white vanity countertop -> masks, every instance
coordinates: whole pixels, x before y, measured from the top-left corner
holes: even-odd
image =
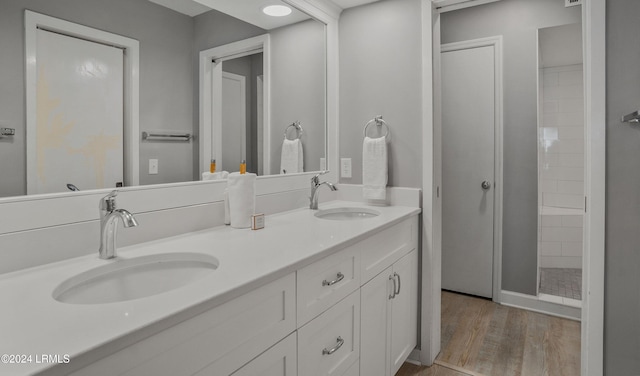
[[[32,356],[31,361],[24,364],[10,364],[0,363],[0,375],[16,375],[31,374],[50,369],[54,364],[42,363],[42,354],[70,355],[72,364],[77,356],[82,355],[83,362],[96,360],[131,342],[131,338],[136,336],[145,337],[152,334],[143,330],[159,331],[283,276],[420,212],[420,208],[399,206],[373,207],[353,202],[334,201],[321,205],[320,209],[339,207],[368,207],[380,212],[380,216],[354,221],[329,220],[316,218],[313,211],[306,208],[267,216],[265,229],[254,231],[223,226],[118,249],[118,258],[128,258],[158,253],[177,252],[198,252],[215,256],[221,264],[214,272],[192,284],[154,296],[117,303],[86,305],[61,303],[52,298],[53,289],[67,279],[81,272],[116,261],[99,259],[97,253],[0,276],[0,356],[6,354]]]

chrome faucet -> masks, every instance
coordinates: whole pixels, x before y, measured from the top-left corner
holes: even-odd
[[[100,212],[100,234],[101,238],[99,252],[100,259],[110,259],[116,257],[116,232],[118,219],[121,219],[125,228],[138,226],[138,224],[135,218],[129,211],[122,209],[116,209],[116,202],[117,190],[115,190],[101,199],[99,204]]]
[[[326,185],[333,191],[339,190],[334,184],[327,181],[320,183],[319,176],[327,173],[330,171],[322,171],[311,178],[311,185],[310,208],[312,210],[318,210],[318,193],[319,189],[322,185]]]

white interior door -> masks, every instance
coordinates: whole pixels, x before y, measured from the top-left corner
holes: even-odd
[[[112,187],[123,181],[123,163],[124,57],[122,49],[38,29],[37,34],[36,124],[35,132],[26,136],[35,140],[27,145],[35,145],[34,150],[26,151],[35,155],[35,166],[29,166],[27,193],[47,193],[67,191],[66,184],[71,183],[82,190]]]
[[[485,297],[493,297],[494,227],[495,126],[496,122],[495,105],[495,65],[494,46],[487,46],[448,50],[445,45],[441,54],[442,94],[442,217],[442,288]]]
[[[238,171],[241,160],[246,160],[246,96],[245,77],[240,75],[224,72],[222,74],[222,121],[221,138],[225,143],[222,145],[220,165],[222,170],[231,171]]]

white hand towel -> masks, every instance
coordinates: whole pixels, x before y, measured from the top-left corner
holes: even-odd
[[[301,139],[289,140],[285,138],[283,142],[282,148],[281,159],[281,166],[280,173],[285,174],[303,172],[303,161],[304,157]]]
[[[229,174],[227,171],[222,171],[220,172],[211,173],[209,172],[203,172],[202,175],[202,179],[203,181],[210,180],[218,180],[227,179],[227,178]]]
[[[252,173],[241,174],[236,172],[229,174],[227,182],[228,196],[230,216],[230,225],[235,228],[247,228],[251,227],[251,217],[255,211],[255,188],[256,174]]]
[[[370,199],[382,200],[386,199],[386,188],[388,177],[388,166],[386,140],[384,137],[374,138],[365,137],[363,144],[363,198]]]

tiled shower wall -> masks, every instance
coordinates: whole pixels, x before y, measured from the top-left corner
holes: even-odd
[[[540,129],[539,133],[540,141],[539,191],[541,208],[539,249],[540,257],[540,267],[580,268],[582,263],[582,214],[584,199],[584,122],[583,69],[582,64],[566,66],[545,68],[541,70],[540,100],[541,106]]]

